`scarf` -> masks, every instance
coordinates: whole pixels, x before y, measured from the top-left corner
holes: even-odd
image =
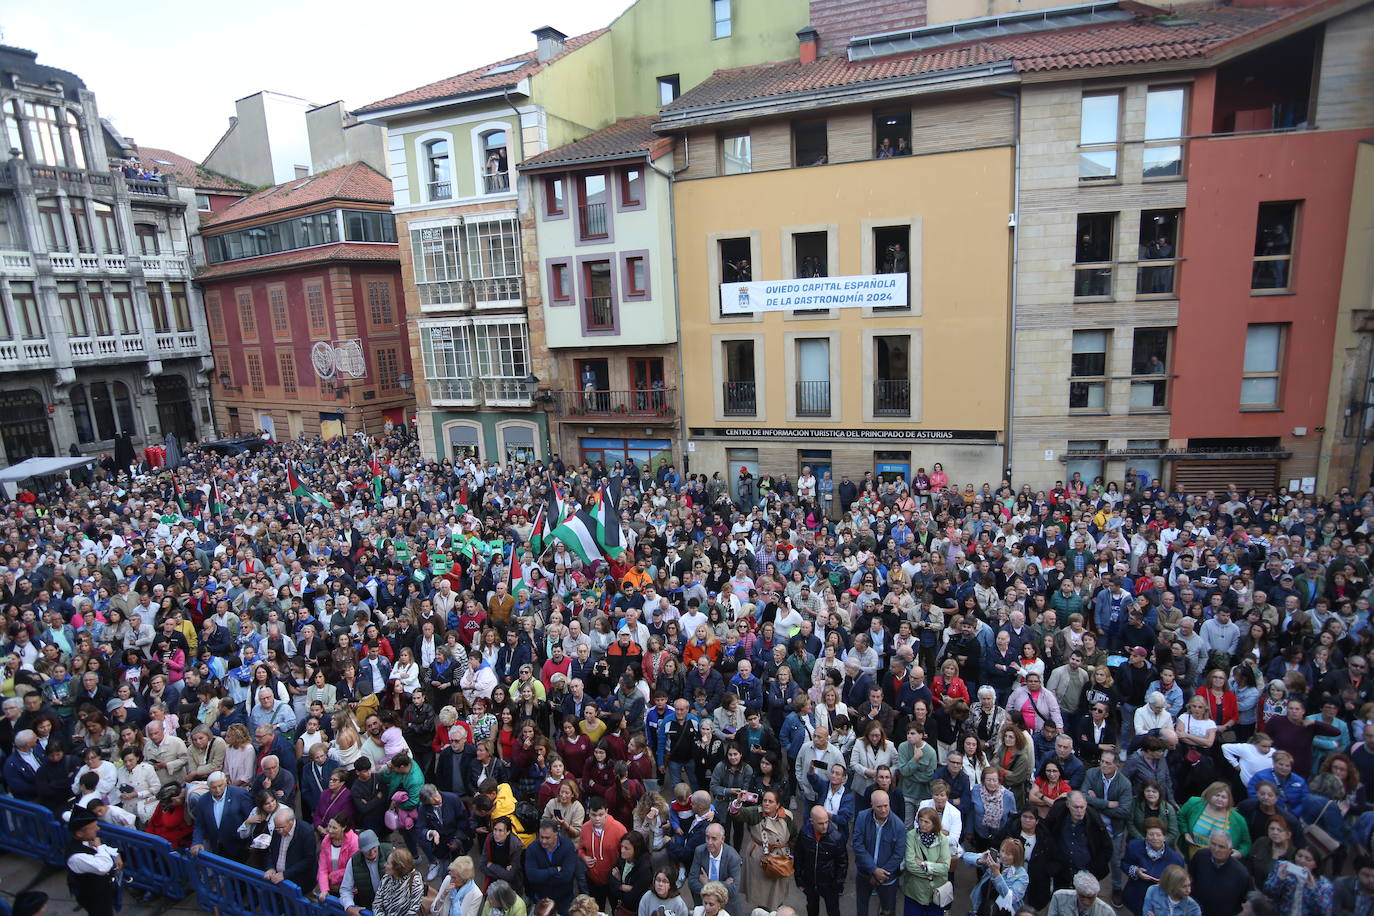
[[[983,824],[991,830],[1000,829],[1003,819],[1003,796],[1000,787],[996,793],[989,793],[985,786],[980,785],[979,789],[984,801],[984,809]]]
[[[1145,846],[1145,851],[1148,857],[1152,861],[1159,861],[1165,854],[1167,847],[1161,847],[1157,852],[1146,843]]]
[[[938,832],[933,832],[929,833],[923,832],[919,832],[919,837],[921,845],[928,848],[934,844],[939,834]],[[999,810],[1000,808],[1000,798],[999,800]]]

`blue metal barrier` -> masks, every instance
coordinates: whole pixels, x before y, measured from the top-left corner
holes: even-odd
[[[265,880],[261,871],[209,853],[203,852],[186,860],[190,868],[191,879],[200,907],[223,916],[318,916],[317,905],[306,898],[300,888],[292,882],[272,883]]]
[[[176,852],[167,840],[159,836],[102,823],[100,833],[102,841],[118,849],[123,862],[125,878],[134,888],[174,900],[180,900],[190,893],[189,871],[185,858]]]
[[[27,857],[36,858],[53,867],[65,867],[68,837],[65,825],[47,808],[9,796],[0,796],[0,849]]]

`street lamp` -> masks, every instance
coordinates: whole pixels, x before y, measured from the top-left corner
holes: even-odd
[[[407,392],[411,390],[414,380],[408,373],[401,373],[396,378],[396,384],[401,390]]]
[[[231,384],[232,378],[227,371],[221,371],[218,376],[221,388],[227,391],[242,391],[242,386],[236,386]]]

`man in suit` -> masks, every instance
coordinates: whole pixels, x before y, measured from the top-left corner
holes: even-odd
[[[875,789],[870,797],[871,807],[858,815],[852,840],[856,870],[856,916],[868,916],[870,897],[876,893],[879,900],[879,913],[895,913],[898,885],[905,853],[906,831],[905,823],[890,811],[890,797],[886,791]]]
[[[457,794],[442,791],[430,784],[425,784],[420,791],[421,807],[417,834],[420,848],[431,861],[426,881],[434,881],[451,860],[463,852],[473,843],[474,831],[467,809]]]
[[[868,701],[870,689],[874,686],[873,682],[867,674],[863,672],[857,658],[851,657],[845,661],[845,673],[839,688],[841,702],[851,709],[856,709]]]
[[[284,806],[278,808],[273,817],[274,832],[268,850],[264,878],[275,884],[285,881],[293,882],[306,894],[314,887],[317,864],[317,848],[314,833],[309,826],[299,824],[293,811]]]
[[[229,785],[225,773],[217,771],[210,774],[207,780],[208,791],[196,797],[192,804],[195,820],[191,853],[196,854],[203,850],[230,859],[240,857],[246,848],[243,840],[238,836],[237,829],[253,811],[252,798],[245,789]]]
[[[274,795],[283,806],[291,807],[296,795],[297,785],[295,777],[283,767],[276,755],[266,755],[260,762],[260,771],[250,783],[249,789],[253,797],[257,798],[259,793],[265,790]]]
[[[27,728],[16,733],[14,741],[14,751],[6,759],[4,765],[4,782],[13,796],[25,801],[36,802],[38,798],[37,785],[37,776],[43,762],[39,754],[37,733]]]
[[[698,905],[702,905],[701,894],[702,886],[711,881],[719,881],[728,889],[730,897],[726,911],[737,912],[738,896],[742,867],[740,854],[725,843],[725,828],[720,823],[711,823],[706,827],[704,844],[696,850],[691,865],[688,869],[688,884]]]

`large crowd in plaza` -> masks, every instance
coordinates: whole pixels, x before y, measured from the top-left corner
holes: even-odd
[[[282,443],[230,458],[191,448],[174,469],[104,462],[6,503],[0,526],[0,607],[5,612],[0,739],[5,790],[69,821],[71,889],[90,916],[111,914],[122,860],[99,836],[102,823],[135,827],[185,850],[249,862],[269,879],[382,916],[787,916],[798,893],[811,916],[941,916],[953,905],[977,916],[1101,916],[1374,915],[1374,696],[1370,542],[1374,495],[1171,491],[1133,473],[1121,482],[1071,480],[1050,490],[967,482],[939,466],[905,480],[757,477],[741,467],[694,475],[671,468],[426,460],[401,430],[382,437]]]

